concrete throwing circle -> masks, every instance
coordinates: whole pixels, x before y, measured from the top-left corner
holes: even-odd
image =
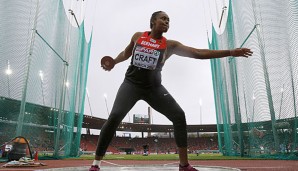
[[[124,166],[126,167],[120,166],[102,166],[100,170],[101,171],[145,171],[157,171],[155,170],[162,171],[177,171],[179,167],[175,166],[169,166],[157,165],[153,165],[151,166]],[[225,167],[213,166],[198,166],[194,165],[193,167],[194,167],[200,171],[240,171],[240,169],[234,168]],[[39,171],[88,171],[88,170],[90,166],[86,167],[69,167],[63,168],[47,169],[43,169]]]

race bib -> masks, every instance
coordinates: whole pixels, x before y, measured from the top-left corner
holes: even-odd
[[[156,68],[160,54],[160,51],[153,49],[148,48],[140,46],[137,46],[134,53],[133,60],[133,65],[138,67],[146,69],[153,70]]]

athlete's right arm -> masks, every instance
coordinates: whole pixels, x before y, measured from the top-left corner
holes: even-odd
[[[142,34],[141,32],[136,32],[132,37],[130,42],[128,46],[126,47],[124,51],[123,51],[114,59],[115,63],[116,64],[126,60],[132,55],[132,51],[135,44],[135,43]]]

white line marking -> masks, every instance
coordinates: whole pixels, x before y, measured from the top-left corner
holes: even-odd
[[[121,165],[110,162],[103,160],[101,161],[115,166],[123,166],[125,165]]]

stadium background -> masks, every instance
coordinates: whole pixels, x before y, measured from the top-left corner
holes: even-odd
[[[197,150],[207,148],[208,150],[217,149],[225,155],[256,156],[272,157],[277,156],[296,157],[297,135],[297,117],[296,113],[297,87],[297,55],[296,48],[297,2],[293,1],[270,2],[240,1],[229,1],[229,5],[221,11],[228,14],[227,28],[221,32],[220,28],[214,27],[210,44],[210,49],[217,49],[236,48],[244,45],[255,48],[254,57],[247,60],[231,58],[214,60],[211,62],[217,114],[217,125],[189,125],[188,130],[196,134],[191,134],[190,143],[195,144],[193,149]],[[62,1],[34,1],[27,3],[20,0],[6,2],[0,6],[1,20],[0,32],[1,36],[0,45],[0,68],[2,72],[0,76],[0,109],[1,135],[0,144],[7,142],[17,136],[22,135],[28,139],[35,150],[52,151],[53,157],[63,157],[78,156],[81,148],[87,144],[96,141],[96,136],[86,135],[81,135],[81,127],[100,129],[103,119],[84,116],[84,106],[90,47],[92,40],[86,41],[84,35],[84,25],[72,26],[69,22],[64,11]],[[146,132],[165,132],[169,135],[165,140],[165,145],[174,139],[169,134],[173,129],[170,125],[134,124],[122,123],[118,130]],[[117,152],[134,140],[129,137],[123,137],[124,141],[116,140],[123,143],[116,148]],[[137,144],[143,144],[155,142],[156,136],[148,139],[142,138]],[[212,132],[207,139],[200,137],[199,132]],[[200,147],[199,144],[207,144],[207,147]],[[159,138],[158,142],[164,141]]]

